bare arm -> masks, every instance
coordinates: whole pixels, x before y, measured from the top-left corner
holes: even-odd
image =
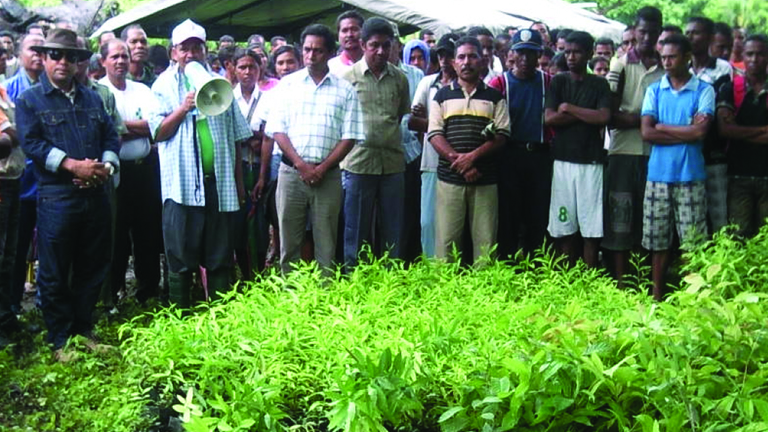
[[[409,120],[408,125],[409,130],[422,133],[427,132],[428,128],[428,121],[426,118],[422,118],[414,116],[411,116]]]
[[[269,181],[271,166],[272,153],[274,145],[274,140],[270,138],[265,134],[263,134],[260,150],[261,162],[258,180],[251,193],[252,198],[254,201],[260,199],[263,193],[263,192]]]
[[[353,148],[355,141],[346,139],[339,141],[326,159],[316,166],[315,170],[318,176],[322,178],[328,170],[332,169],[338,166],[339,164]]]
[[[455,160],[451,163],[451,168],[461,174],[464,174],[472,168],[477,160],[485,157],[500,149],[505,143],[507,139],[506,135],[496,134],[492,140],[487,141],[471,152],[458,154]]]
[[[612,96],[611,127],[618,129],[636,129],[641,127],[641,116],[638,114],[634,114],[621,111],[620,107],[626,83],[626,75],[622,65],[620,69],[618,80],[615,91],[612,92]],[[611,82],[611,75],[614,71],[614,65],[612,62],[611,69],[611,73],[609,73],[609,82]]]
[[[428,139],[438,154],[452,163],[455,161],[458,155],[452,147],[447,140],[443,134],[437,134]]]
[[[574,116],[566,113],[560,112],[546,107],[545,112],[545,125],[555,127],[567,126],[576,122],[578,120]]]
[[[189,112],[195,107],[194,100],[195,92],[188,92],[187,96],[182,104],[167,116],[165,118],[157,129],[155,136],[155,142],[165,141],[175,135],[180,125],[184,120]]]
[[[706,136],[712,117],[705,115],[697,115],[692,124],[683,126],[674,125],[656,124],[656,129],[669,134],[677,138],[679,142],[700,141]]]
[[[592,109],[580,107],[569,103],[564,103],[559,106],[558,112],[562,112],[568,114],[585,123],[592,125],[603,126],[607,125],[610,120],[610,115],[611,113],[609,108]]]
[[[762,134],[753,138],[749,139],[746,141],[754,144],[768,144],[768,129],[766,129]]]
[[[303,159],[299,156],[286,133],[275,133],[273,138],[275,142],[276,142],[287,159],[291,161],[297,169],[300,165],[304,164]]]
[[[656,120],[650,116],[643,116],[641,122],[641,135],[643,140],[651,142],[654,144],[678,144],[682,142],[679,138],[671,134],[658,129]]]
[[[717,112],[717,118],[720,136],[723,138],[738,140],[750,140],[766,134],[768,131],[768,127],[764,126],[757,127],[755,126],[743,126],[736,124],[735,117],[733,112],[730,108],[720,107]]]
[[[146,138],[150,138],[151,134],[147,120],[130,120],[124,121],[124,125],[125,125],[128,132],[120,136],[123,142],[135,139]]]

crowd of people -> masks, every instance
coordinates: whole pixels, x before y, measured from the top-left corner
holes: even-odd
[[[0,336],[7,338],[20,331],[18,316],[30,256],[38,257],[37,298],[53,348],[59,351],[73,334],[93,339],[93,313],[98,300],[111,309],[125,290],[126,270],[132,257],[138,302],[160,297],[185,310],[192,306],[196,281],[201,281],[209,299],[217,299],[238,276],[245,279],[273,264],[289,274],[301,260],[316,260],[325,275],[353,269],[367,244],[372,252],[411,262],[422,257],[482,264],[484,256],[512,257],[550,243],[573,263],[580,258],[589,266],[606,265],[622,285],[632,251],[647,251],[651,261],[654,298],[663,299],[671,257],[732,222],[743,237],[753,235],[768,216],[768,38],[701,17],[688,19],[685,29],[665,24],[659,9],[643,6],[619,42],[568,29],[551,30],[542,21],[495,35],[482,26],[440,36],[426,29],[404,44],[394,23],[348,10],[337,18],[336,32],[321,23],[307,26],[294,46],[285,37],[252,35],[243,48],[230,36],[223,36],[212,50],[204,27],[188,19],[172,29],[169,47],[148,45],[146,32],[137,23],[99,38],[96,53],[88,49],[88,41],[63,25],[44,33],[37,25],[21,36],[0,33],[0,126]],[[208,116],[191,71],[201,65],[212,78],[232,84],[233,103]]]

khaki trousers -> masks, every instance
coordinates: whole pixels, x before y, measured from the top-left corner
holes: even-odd
[[[325,273],[329,274],[335,256],[338,227],[338,219],[342,204],[341,172],[338,168],[328,171],[318,185],[310,186],[301,180],[297,170],[282,163],[279,171],[276,195],[276,203],[281,243],[281,271],[286,274],[293,270],[293,264],[300,262],[301,248],[309,217],[311,224],[314,243],[314,257]]]
[[[457,185],[438,180],[437,185],[435,214],[436,212],[436,226],[435,230],[436,242],[435,252],[437,257],[443,259],[452,259],[453,248],[455,243],[457,250],[461,250],[463,232],[467,216],[469,219],[470,231],[473,244],[473,253],[475,264],[482,255],[487,253],[496,242],[498,223],[498,193],[496,184],[479,186],[471,185]]]

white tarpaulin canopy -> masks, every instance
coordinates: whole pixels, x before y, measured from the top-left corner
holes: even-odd
[[[534,21],[543,21],[553,28],[560,27],[587,31],[597,37],[604,36],[619,40],[624,25],[561,0],[372,0],[248,0],[244,1],[226,0],[155,0],[107,20],[91,37],[95,37],[106,31],[118,31],[133,23],[141,24],[150,36],[168,38],[173,27],[188,17],[204,26],[212,39],[225,34],[233,35],[237,40],[244,40],[250,34],[259,33],[268,37],[274,35],[296,35],[307,25],[316,22],[331,24],[338,14],[349,9],[359,9],[366,15],[383,17],[398,23],[405,32],[420,29],[430,29],[439,35],[451,31],[462,31],[474,25],[483,25],[497,35],[505,26],[527,26]]]

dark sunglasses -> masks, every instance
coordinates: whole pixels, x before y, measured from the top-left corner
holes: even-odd
[[[47,50],[47,54],[50,59],[54,61],[59,61],[64,57],[70,63],[75,63],[80,61],[80,57],[77,52],[66,50],[55,49]]]

